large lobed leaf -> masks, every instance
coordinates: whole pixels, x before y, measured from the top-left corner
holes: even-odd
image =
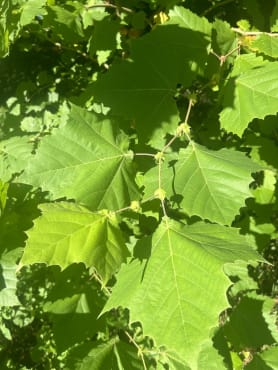
[[[278,80],[276,77],[278,73],[278,62],[267,62],[251,54],[239,56],[235,62],[234,69],[227,84],[224,89],[223,108],[220,114],[221,127],[227,131],[241,136],[251,121],[255,118],[263,118],[267,115],[276,114],[278,103]]]
[[[138,198],[139,194],[134,178],[134,171],[132,161],[132,153],[128,151],[129,140],[125,135],[117,130],[116,123],[98,116],[85,110],[74,106],[71,111],[68,122],[65,126],[53,130],[52,135],[43,139],[37,152],[29,161],[26,171],[19,180],[52,193],[54,198],[66,197],[75,199],[93,209],[118,209],[129,205],[132,200]]]
[[[151,241],[152,246],[150,258],[144,263],[137,259],[122,267],[117,278],[117,283],[113,289],[112,294],[104,309],[105,312],[115,307],[122,306],[130,309],[130,322],[141,321],[144,329],[144,334],[153,337],[158,346],[165,345],[170,350],[176,353],[192,369],[198,369],[199,357],[213,327],[217,326],[219,313],[227,307],[226,291],[231,283],[224,274],[223,267],[225,263],[237,260],[247,260],[260,258],[258,254],[254,251],[245,237],[238,234],[237,230],[215,225],[200,223],[187,226],[165,219],[151,239],[139,243],[145,250]]]
[[[188,86],[196,75],[196,69],[203,69],[207,58],[207,48],[209,43],[211,28],[210,24],[205,18],[201,18],[186,9],[176,7],[170,13],[170,20],[161,26],[157,26],[154,30],[141,38],[132,42],[130,59],[118,64],[112,65],[108,72],[99,78],[94,87],[94,96],[106,105],[112,108],[112,112],[134,120],[135,125],[139,135],[144,140],[156,136],[160,137],[169,131],[173,131],[179,120],[179,115],[174,98],[177,84],[181,83]],[[155,131],[163,126],[163,131]]]
[[[125,260],[129,253],[124,241],[115,216],[103,213],[93,213],[78,205],[72,203],[60,202],[62,203],[46,204],[39,205],[43,215],[35,220],[33,228],[27,232],[28,236],[27,244],[21,261],[21,265],[25,265],[35,263],[45,263],[51,265],[59,265],[63,269],[73,263],[82,262],[88,267],[94,267],[101,276],[105,284]]]
[[[162,166],[161,175],[161,186],[166,192],[167,197],[180,205],[190,216],[197,215],[204,219],[208,219],[223,224],[231,224],[235,216],[239,211],[240,207],[244,206],[244,200],[252,195],[249,189],[249,184],[252,180],[251,173],[259,169],[259,166],[254,163],[242,153],[233,150],[223,149],[216,151],[210,150],[205,147],[191,141],[186,149],[181,149],[178,156],[169,155],[169,160],[166,159]],[[158,187],[158,168],[153,168],[144,175],[145,194],[146,198],[152,196]]]

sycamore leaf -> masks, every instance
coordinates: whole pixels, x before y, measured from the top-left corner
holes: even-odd
[[[273,58],[277,58],[278,56],[278,38],[265,34],[263,34],[259,36],[251,43],[251,47],[260,52]]]
[[[228,340],[236,351],[240,351],[246,348],[256,349],[261,347],[264,345],[270,345],[275,343],[278,339],[277,327],[275,322],[276,318],[274,314],[270,314],[273,308],[275,301],[269,297],[260,295],[254,293],[250,293],[242,297],[238,305],[237,305],[232,313],[228,322],[224,328],[225,334]]]
[[[102,329],[103,321],[97,319],[100,310],[96,303],[99,295],[97,291],[94,291],[87,286],[87,287],[82,294],[76,294],[70,297],[58,300],[52,303],[48,302],[44,305],[44,311],[48,313],[49,318],[52,323],[54,339],[59,352],[62,352],[76,344],[82,342],[88,338],[91,338],[98,330]]]
[[[190,216],[197,215],[202,218],[217,222],[221,224],[230,224],[241,207],[245,205],[244,200],[252,195],[249,189],[249,184],[252,180],[251,173],[259,169],[259,166],[254,163],[242,153],[226,149],[222,149],[218,151],[213,151],[191,141],[186,149],[181,149],[178,156],[169,155],[170,158],[163,163],[161,173],[161,186],[166,192],[166,196],[173,201],[179,204]],[[158,187],[158,169],[154,167],[144,175],[145,194],[146,198],[152,196]]]
[[[9,30],[10,26],[9,24],[11,20],[11,13],[12,1],[10,0],[2,0],[0,4],[0,15],[1,13],[0,22],[0,58],[4,57],[8,54],[9,50]]]
[[[78,11],[67,10],[64,6],[53,5],[47,7],[47,14],[43,18],[43,23],[44,27],[48,27],[51,29],[55,30],[53,37],[57,37],[59,34],[59,40],[61,39],[65,42],[73,43],[81,40],[84,35],[81,19],[80,15],[79,15]]]
[[[136,199],[139,195],[135,181],[132,160],[132,153],[128,151],[129,140],[125,135],[117,130],[116,124],[108,119],[99,119],[96,115],[77,107],[72,107],[68,122],[65,126],[53,130],[53,134],[43,139],[37,152],[30,160],[26,171],[18,180],[51,192],[54,198],[66,197],[73,198],[93,209],[100,209],[107,208],[111,210],[122,208],[130,204],[132,200]]]
[[[91,343],[86,343],[71,350],[67,358],[65,370],[102,370],[106,369],[113,370],[117,370],[121,369],[126,370],[130,369],[135,370],[143,370],[142,362],[138,355],[136,347],[120,340],[116,337],[111,339],[105,343],[101,342],[97,342],[92,345]]]
[[[166,132],[172,132],[179,121],[179,113],[174,98],[177,84],[181,83],[186,86],[190,85],[196,74],[195,70],[204,68],[207,56],[207,48],[209,41],[211,27],[207,20],[199,17],[186,9],[176,7],[170,14],[170,20],[139,39],[132,41],[130,59],[118,64],[112,65],[108,72],[100,76],[93,88],[93,93],[96,98],[111,108],[112,112],[133,120],[140,138],[147,139],[153,136],[163,137]],[[155,130],[163,127],[162,131]]]
[[[32,155],[31,155],[33,148],[33,144],[30,139],[30,136],[20,136],[12,137],[6,140],[1,141],[0,146],[0,150],[2,158],[1,157],[0,178],[6,181],[10,180],[13,174],[22,172],[26,166],[29,160]]]
[[[130,322],[139,321],[143,324],[144,334],[153,337],[157,346],[165,345],[168,349],[174,352],[188,364],[191,369],[197,369],[198,358],[210,334],[211,329],[217,325],[219,313],[229,305],[225,293],[231,283],[223,271],[223,264],[237,260],[248,260],[260,258],[244,236],[238,234],[237,230],[217,225],[199,223],[187,226],[165,219],[152,237],[152,248],[150,258],[145,262],[141,262],[137,259],[122,267],[117,277],[117,282],[112,291],[112,295],[104,308],[103,313],[118,306],[127,307],[130,311]]]
[[[261,58],[257,58],[244,55],[238,57],[235,63],[234,70],[231,75],[229,80],[224,89],[223,108],[220,114],[221,127],[227,131],[241,136],[248,125],[254,118],[263,118],[267,115],[276,114],[278,103],[278,79],[274,77],[278,75],[278,62],[262,62]],[[241,68],[242,65],[241,60],[251,62],[249,71],[244,63],[244,68]]]
[[[63,269],[73,263],[83,262],[88,267],[95,267],[105,284],[125,260],[129,253],[124,241],[115,216],[103,213],[93,213],[78,205],[72,203],[60,202],[62,203],[46,204],[39,205],[43,215],[35,220],[33,228],[27,232],[28,238],[26,247],[21,261],[21,265],[36,263],[45,263],[49,265],[59,265]]]

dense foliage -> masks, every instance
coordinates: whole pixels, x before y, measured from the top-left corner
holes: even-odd
[[[111,369],[254,370],[278,369],[277,297],[278,293],[278,214],[277,191],[278,137],[278,1],[248,0],[170,0],[114,1],[2,0],[0,4],[0,259],[1,266],[0,315],[0,369],[42,369],[107,370]]]

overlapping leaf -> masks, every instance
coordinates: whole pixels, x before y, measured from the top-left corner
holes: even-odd
[[[32,152],[33,148],[33,144],[30,139],[30,136],[18,136],[12,137],[6,140],[1,141],[0,146],[1,157],[0,174],[0,178],[6,181],[10,180],[13,174],[20,173],[25,169]]]
[[[116,123],[106,119],[99,118],[95,115],[77,107],[73,107],[68,122],[65,126],[54,130],[52,135],[43,139],[35,156],[30,159],[26,172],[20,177],[20,181],[51,192],[54,198],[66,197],[75,199],[93,209],[118,209],[126,206],[139,195],[135,181],[132,160],[132,153],[128,151],[129,139],[117,130]]]
[[[210,150],[192,141],[186,149],[181,149],[179,155],[175,156],[169,155],[170,158],[163,163],[161,171],[161,186],[166,192],[166,196],[182,207],[190,216],[197,215],[202,218],[217,222],[221,224],[230,224],[239,210],[244,204],[244,200],[252,195],[249,189],[249,184],[252,179],[250,174],[260,168],[242,153],[226,149],[215,151]],[[158,186],[158,168],[153,168],[144,175],[145,194],[147,198],[153,195]]]
[[[178,83],[189,85],[196,74],[196,69],[202,69],[205,65],[210,34],[210,26],[208,21],[195,15],[188,10],[176,7],[170,14],[170,20],[146,35],[132,43],[130,59],[112,66],[107,73],[99,78],[94,88],[94,95],[107,106],[111,107],[113,112],[126,117],[135,121],[135,125],[141,138],[150,138],[155,131],[158,137],[173,129],[179,120],[179,114],[173,97]],[[162,131],[156,132],[156,128],[165,127]]]
[[[219,313],[226,308],[228,304],[225,294],[230,284],[229,279],[223,274],[223,265],[228,262],[232,262],[239,259],[247,260],[260,258],[258,254],[254,251],[245,237],[238,234],[236,230],[217,225],[199,223],[189,226],[185,226],[173,221],[164,220],[151,239],[152,247],[150,258],[145,262],[135,260],[121,268],[117,278],[117,283],[113,289],[111,297],[105,307],[104,312],[115,307],[121,306],[129,308],[131,321],[142,321],[145,335],[149,335],[154,338],[158,346],[163,345],[177,353],[192,369],[197,369],[198,358],[203,346],[210,335],[210,330],[217,325]],[[143,240],[140,246],[144,245]]]
[[[227,131],[241,136],[251,121],[255,118],[263,118],[268,115],[277,113],[278,99],[278,79],[275,77],[278,73],[278,62],[262,62],[260,58],[256,58],[251,55],[243,56],[238,57],[234,67],[234,70],[224,90],[223,109],[220,114],[221,127]],[[251,65],[248,71],[245,61]]]
[[[266,350],[260,354],[255,354],[251,362],[247,364],[248,365],[244,368],[247,370],[273,370],[278,368],[278,347],[276,346],[277,347],[273,347]]]
[[[270,345],[276,343],[278,339],[277,327],[275,322],[276,318],[274,314],[271,314],[274,304],[274,300],[269,297],[256,294],[257,293],[250,293],[242,298],[238,305],[231,314],[229,322],[224,326],[225,334],[228,340],[233,346],[234,349],[238,351],[248,348],[260,348],[264,345]]]
[[[65,370],[99,370],[108,369],[114,370],[123,369],[142,370],[143,368],[141,359],[139,357],[135,347],[122,341],[117,337],[105,342],[98,342],[93,345],[85,343],[84,345],[76,348],[71,351],[66,363]]]
[[[278,38],[265,34],[263,34],[258,37],[251,43],[252,47],[259,51],[259,52],[272,57],[273,58],[278,58]]]
[[[33,228],[27,232],[28,236],[27,244],[21,261],[21,265],[36,263],[40,262],[52,265],[58,265],[64,268],[75,262],[82,262],[88,267],[95,267],[105,283],[125,260],[128,255],[128,250],[124,243],[122,235],[117,223],[115,216],[105,214],[93,213],[82,207],[72,203],[60,202],[62,203],[44,204],[40,206],[42,212],[42,216],[35,220]]]

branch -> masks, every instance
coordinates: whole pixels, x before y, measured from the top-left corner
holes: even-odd
[[[141,358],[144,370],[147,370],[147,368],[144,358],[144,354],[142,350],[132,337],[127,331],[124,331],[125,335],[127,336],[129,340],[136,348],[138,352],[139,357]]]
[[[87,6],[85,6],[86,10],[88,10],[94,8],[111,8],[116,9],[117,13],[120,10],[124,11],[128,13],[133,13],[133,10],[129,8],[125,7],[115,6],[117,5],[106,3],[108,4],[98,4]]]
[[[232,30],[235,32],[240,34],[244,36],[254,36],[267,35],[273,37],[278,37],[278,33],[271,33],[259,31],[244,31],[239,28],[234,28],[233,26]]]

